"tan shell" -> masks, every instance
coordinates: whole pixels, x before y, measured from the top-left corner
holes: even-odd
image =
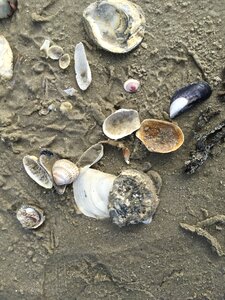
[[[126,136],[129,135],[135,131],[140,128],[140,121],[139,116],[137,111],[132,109],[120,109],[115,112],[106,118],[103,124],[103,131],[105,135],[111,139],[117,140]]]
[[[60,159],[55,162],[52,168],[52,172],[53,178],[56,184],[59,185],[66,185],[71,183],[76,179],[79,174],[79,169],[75,164],[70,161],[66,159]]]
[[[62,69],[66,69],[70,64],[70,58],[69,54],[65,53],[67,54],[62,55],[59,60],[59,67]]]
[[[64,51],[62,47],[56,45],[52,45],[54,46],[49,47],[47,51],[47,56],[53,60],[59,60],[60,58],[64,53]]]
[[[184,136],[182,131],[179,126],[173,123],[161,120],[151,119],[145,119],[141,124],[140,129],[136,132],[136,136],[139,138],[149,151],[153,152],[164,153],[168,153],[176,150],[183,144],[184,140]]]
[[[103,1],[98,1],[91,4],[84,10],[83,15],[85,28],[91,39],[99,46],[113,53],[124,53],[128,52],[140,44],[143,38],[145,29],[145,19],[143,11],[138,5],[126,0],[101,0]]]

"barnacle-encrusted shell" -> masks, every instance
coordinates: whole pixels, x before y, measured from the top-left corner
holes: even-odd
[[[154,214],[159,203],[159,199],[157,195],[155,186],[153,181],[145,174],[136,170],[128,169],[129,170],[122,171],[120,175],[114,180],[112,189],[109,194],[109,203],[108,207],[110,216],[113,222],[114,223],[121,227],[132,224],[136,224],[141,223],[149,224],[151,221]]]
[[[66,53],[67,54],[62,55],[59,60],[59,67],[62,69],[66,69],[70,64],[70,55]]]
[[[12,51],[8,42],[3,35],[0,35],[0,78],[9,80],[12,78],[13,74],[13,55]]]
[[[95,169],[91,169],[83,168],[80,173],[73,185],[74,198],[78,208],[84,215],[95,218],[100,219],[109,217],[108,206],[108,199],[109,193],[112,188],[113,183],[115,176],[110,174],[104,173]]]
[[[45,219],[42,209],[39,208],[35,206],[29,205],[23,205],[18,209],[17,214],[17,218],[23,227],[27,229],[33,229],[37,228],[42,225]]]
[[[52,168],[52,173],[54,181],[57,185],[66,185],[71,183],[76,179],[79,174],[79,169],[75,164],[70,161],[66,159],[60,159],[55,162]]]
[[[132,109],[120,109],[115,112],[106,118],[103,124],[103,131],[106,136],[112,139],[116,140],[124,137],[128,135],[129,135],[135,131],[140,128],[140,122],[139,115],[137,111]]]
[[[41,186],[47,189],[51,189],[53,186],[53,184],[51,176],[49,176],[49,173],[43,168],[39,162],[37,157],[33,156],[26,155],[23,159],[23,163],[25,170],[30,177],[37,183]]]
[[[83,15],[85,27],[87,32],[92,40],[99,46],[111,52],[118,53],[124,53],[128,52],[137,46],[143,39],[145,28],[145,19],[143,11],[138,5],[126,0],[103,0],[101,1],[97,1],[91,4],[84,10]]]
[[[0,0],[0,19],[7,18],[11,16],[16,9],[17,5],[17,0]]]
[[[64,51],[62,47],[55,45],[54,45],[50,47],[49,48],[47,51],[47,56],[53,60],[59,60],[60,58],[64,53]]]
[[[153,152],[164,153],[168,153],[176,150],[183,144],[184,140],[184,136],[182,131],[180,127],[173,123],[162,120],[150,119],[145,119],[141,124],[140,129],[136,132],[136,136],[139,138],[149,151]]]

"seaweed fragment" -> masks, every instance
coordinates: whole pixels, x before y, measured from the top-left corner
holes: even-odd
[[[206,161],[211,153],[214,146],[219,143],[223,143],[224,142],[225,134],[225,120],[224,120],[213,129],[207,133],[201,136],[197,139],[196,145],[196,149],[191,155],[190,159],[186,161],[185,162],[185,172],[191,174],[195,173],[198,168]]]

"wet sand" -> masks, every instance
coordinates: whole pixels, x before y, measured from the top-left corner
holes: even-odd
[[[224,119],[225,107],[216,97],[220,87],[221,73],[224,66],[225,6],[221,1],[178,1],[136,1],[144,10],[147,23],[146,33],[142,44],[129,54],[115,55],[96,48],[86,35],[81,20],[83,10],[89,5],[90,1],[32,1],[19,1],[19,9],[11,19],[0,20],[0,31],[10,43],[14,56],[14,75],[12,80],[0,84],[0,132],[1,136],[0,149],[0,197],[1,201],[0,218],[0,299],[33,299],[78,299],[107,299],[220,300],[225,299],[225,269],[224,256],[219,257],[215,250],[205,238],[181,229],[179,223],[195,224],[211,216],[225,213],[225,199],[224,144],[214,147],[213,154],[194,175],[184,174],[184,165],[195,145],[194,128],[200,112],[210,107],[214,110],[220,109],[221,113],[204,126],[198,134],[207,132]],[[53,191],[44,190],[29,178],[22,167],[22,158],[27,154],[38,155],[41,148],[47,148],[58,154],[75,162],[84,151],[93,144],[105,138],[102,131],[103,120],[118,108],[130,108],[138,110],[141,120],[148,118],[165,119],[168,112],[170,97],[175,90],[189,83],[204,79],[213,87],[213,95],[203,103],[176,118],[185,135],[184,145],[176,152],[164,155],[149,153],[133,135],[123,140],[133,150],[130,167],[139,170],[145,170],[150,166],[161,175],[163,181],[159,207],[150,225],[134,226],[120,229],[108,220],[99,221],[76,214],[71,185],[62,197]],[[80,91],[76,85],[73,62],[65,72],[59,68],[57,62],[47,59],[39,49],[45,38],[49,38],[73,57],[74,45],[81,41],[85,43],[94,81],[86,92]],[[44,209],[46,216],[45,224],[36,231],[28,231],[22,228],[15,216],[16,210],[23,203],[32,203]],[[108,146],[103,160],[96,165],[96,169],[116,174],[127,168],[120,151]],[[205,229],[216,239],[225,252],[224,226],[213,224]],[[128,95],[123,89],[123,82],[131,76],[141,81],[140,92]],[[68,114],[60,112],[60,104],[68,100],[72,105],[72,111]],[[66,97],[62,90],[73,86],[77,91],[75,97]],[[31,19],[33,13],[48,17],[50,21],[38,22]]]

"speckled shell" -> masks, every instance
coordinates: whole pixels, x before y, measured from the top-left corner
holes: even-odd
[[[184,136],[182,131],[180,127],[173,123],[162,120],[150,119],[145,119],[141,124],[140,129],[136,132],[136,136],[139,138],[149,151],[153,152],[164,153],[168,153],[176,150],[183,144],[184,140]]]
[[[24,228],[29,229],[35,229],[42,225],[45,219],[42,209],[39,208],[35,206],[29,205],[23,205],[18,209],[17,214],[17,218],[18,220]]]
[[[47,51],[47,56],[53,60],[59,60],[64,53],[64,51],[62,47],[56,45],[52,45],[54,46],[49,47]]]
[[[138,5],[126,0],[101,0],[103,1],[98,1],[91,4],[84,10],[83,15],[84,22],[86,30],[91,39],[99,46],[113,53],[125,53],[130,51],[140,44],[143,38],[145,30],[145,19],[143,11]]]
[[[60,159],[55,162],[52,168],[52,173],[54,181],[57,185],[66,185],[71,183],[76,179],[79,174],[79,169],[75,164],[70,161],[66,159]]]

